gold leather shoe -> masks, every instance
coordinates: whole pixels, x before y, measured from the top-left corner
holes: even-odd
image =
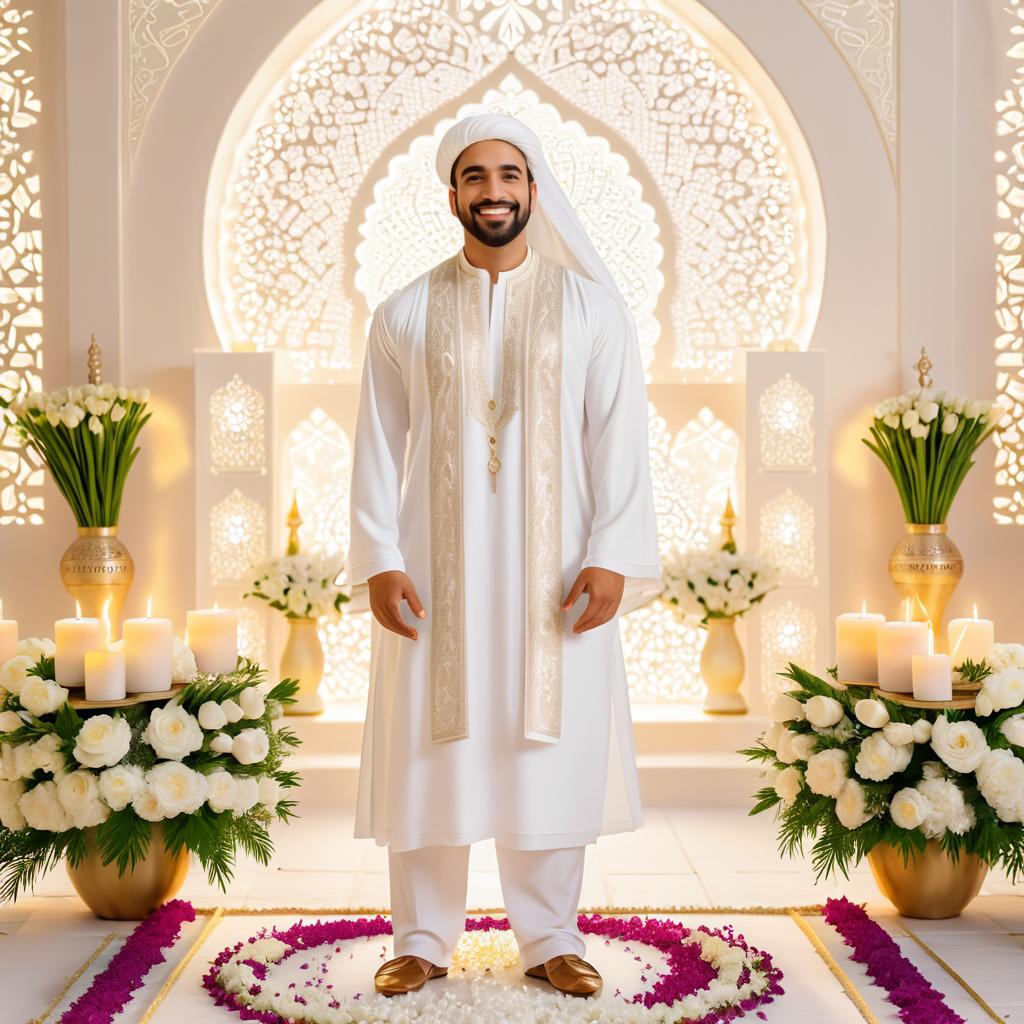
[[[417,957],[412,955],[403,955],[386,962],[375,972],[374,981],[376,991],[387,997],[404,994],[421,989],[427,980],[448,975],[448,968],[430,964],[426,970]]]
[[[526,975],[548,981],[556,990],[569,995],[586,997],[597,994],[602,986],[602,978],[598,971],[590,964],[574,954],[567,954],[553,957],[542,964],[525,970]]]

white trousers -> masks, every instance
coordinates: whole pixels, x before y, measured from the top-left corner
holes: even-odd
[[[518,850],[496,845],[499,875],[508,918],[518,944],[523,969],[534,967],[559,954],[584,954],[585,944],[576,922],[583,877],[585,846],[538,850]],[[416,955],[438,966],[448,966],[465,924],[469,855],[470,845],[449,846],[433,845],[402,852],[388,852],[395,956]]]

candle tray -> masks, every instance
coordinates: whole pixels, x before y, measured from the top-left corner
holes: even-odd
[[[131,694],[122,699],[110,701],[90,701],[84,698],[84,688],[76,688],[75,692],[79,695],[68,698],[68,704],[74,709],[94,709],[126,707],[148,702],[167,700],[186,687],[187,683],[175,683],[170,690],[145,692],[136,694]]]
[[[975,706],[975,696],[970,693],[964,693],[954,690],[952,699],[948,701],[933,701],[917,700],[910,694],[892,692],[878,689],[878,697],[908,707],[929,710],[972,710]]]

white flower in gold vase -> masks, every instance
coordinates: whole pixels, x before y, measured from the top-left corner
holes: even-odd
[[[837,798],[849,776],[849,756],[846,751],[836,748],[831,748],[812,755],[807,761],[806,780],[808,787],[814,794]]]
[[[198,713],[198,720],[200,725],[204,730],[213,731],[223,728],[227,723],[227,718],[221,705],[215,701],[206,701],[200,707]]]
[[[233,737],[225,733],[219,733],[210,740],[210,749],[216,753],[231,754],[233,743]]]
[[[60,748],[62,744],[59,736],[54,733],[48,733],[37,740],[28,747],[35,768],[55,774],[63,771],[66,764],[66,759]]]
[[[779,693],[772,699],[771,714],[773,721],[778,722],[798,721],[803,719],[805,715],[803,704],[795,698],[786,693]]]
[[[62,775],[57,781],[57,796],[71,820],[73,827],[81,829],[96,826],[103,823],[110,815],[110,807],[101,800],[97,776],[89,770],[78,770]]]
[[[790,766],[780,772],[774,782],[774,789],[786,807],[790,806],[799,794],[803,781],[803,772],[794,767]]]
[[[239,763],[247,765],[259,763],[264,760],[269,752],[269,740],[264,730],[253,728],[241,730],[234,738],[232,746],[232,754]]]
[[[36,663],[36,659],[26,655],[19,654],[5,662],[0,669],[0,687],[13,694],[20,694],[22,688],[29,677],[28,673]]]
[[[793,735],[790,741],[790,749],[795,755],[797,760],[806,761],[813,755],[818,741],[818,736],[814,733],[801,733]]]
[[[261,776],[258,780],[258,787],[259,801],[264,807],[273,810],[281,800],[283,796],[283,789],[279,782],[272,776]]]
[[[13,711],[0,712],[0,733],[5,733],[12,732],[23,726],[24,723],[18,714]]]
[[[912,728],[914,744],[922,744],[930,741],[932,730],[932,724],[928,719],[920,718],[914,722]]]
[[[238,788],[235,777],[225,770],[219,770],[209,774],[206,778],[207,782],[207,803],[214,812],[219,813],[229,810],[233,810],[238,798]]]
[[[26,680],[18,696],[23,707],[33,715],[39,718],[53,713],[66,702],[69,691],[55,682],[34,676]]]
[[[163,820],[166,816],[163,808],[158,798],[151,788],[147,787],[132,800],[132,808],[137,815],[147,821],[156,822]]]
[[[170,761],[158,764],[147,772],[146,777],[147,786],[155,797],[165,818],[172,818],[180,814],[193,814],[207,799],[207,789],[205,777],[192,769],[176,761]]]
[[[840,722],[843,717],[843,707],[841,703],[832,697],[816,695],[809,698],[803,708],[807,719],[815,728],[829,728]]]
[[[254,686],[243,689],[239,695],[238,702],[242,709],[245,718],[252,720],[261,718],[265,710],[265,698],[258,688]]]
[[[88,768],[105,768],[117,764],[127,753],[131,744],[131,728],[123,718],[103,714],[87,718],[78,733],[73,755],[78,762]]]
[[[996,812],[1002,821],[1017,822],[1024,820],[1024,762],[1008,749],[996,749],[988,752],[975,772],[979,790],[986,801]]]
[[[961,835],[973,828],[976,820],[973,808],[966,803],[962,790],[952,781],[940,778],[927,778],[918,784],[917,789],[926,798],[928,805],[928,813],[921,826],[923,833],[930,838],[940,838],[947,829],[955,834]]]
[[[99,777],[99,789],[102,799],[115,811],[121,810],[146,791],[146,785],[141,767],[134,765],[116,765],[102,772]]]
[[[979,698],[983,696],[987,697],[994,711],[1006,710],[1020,706],[1024,701],[1024,669],[1016,668],[1007,668],[988,676],[983,682]]]
[[[841,824],[848,829],[854,829],[864,824],[873,816],[867,809],[864,789],[855,779],[849,778],[844,784],[836,802],[836,814]]]
[[[24,792],[24,784],[20,781],[0,781],[0,824],[12,831],[19,831],[26,827],[27,823],[18,803]]]
[[[237,779],[237,794],[235,808],[236,813],[245,813],[254,807],[259,801],[259,786],[256,778],[244,776]]]
[[[929,805],[925,796],[916,789],[907,787],[898,791],[893,797],[890,804],[890,814],[894,823],[899,827],[906,829],[912,829],[920,827],[929,813]]]
[[[897,746],[906,745],[914,743],[914,730],[913,726],[907,723],[899,723],[891,722],[883,727],[882,733],[885,737],[892,745]]]
[[[860,723],[870,728],[881,729],[889,722],[889,713],[881,702],[870,698],[858,700],[853,712]]]
[[[1024,714],[1013,715],[1001,724],[1000,730],[1009,742],[1014,745],[1024,747]]]
[[[172,704],[165,707],[152,709],[150,720],[143,737],[160,758],[179,760],[201,748],[203,741],[203,733],[197,720],[180,705]]]
[[[19,798],[18,805],[29,826],[40,831],[55,832],[64,832],[73,826],[70,818],[58,798],[56,785],[52,780],[38,784]]]
[[[866,738],[862,743],[855,762],[855,770],[861,778],[876,781],[882,781],[903,770],[908,766],[912,757],[912,745],[893,746],[881,731]]]
[[[944,715],[940,715],[933,724],[931,745],[934,751],[945,764],[959,772],[965,773],[975,771],[981,763],[989,749],[982,730],[974,723],[969,721],[951,721]]]

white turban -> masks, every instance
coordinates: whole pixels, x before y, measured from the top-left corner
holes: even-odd
[[[450,187],[452,168],[464,150],[477,142],[495,139],[510,143],[523,153],[537,186],[537,200],[525,230],[527,243],[552,261],[575,271],[602,285],[628,310],[611,274],[597,252],[568,199],[548,166],[540,139],[524,122],[499,112],[467,116],[453,125],[442,138],[437,152],[436,167],[439,178],[446,187]]]

